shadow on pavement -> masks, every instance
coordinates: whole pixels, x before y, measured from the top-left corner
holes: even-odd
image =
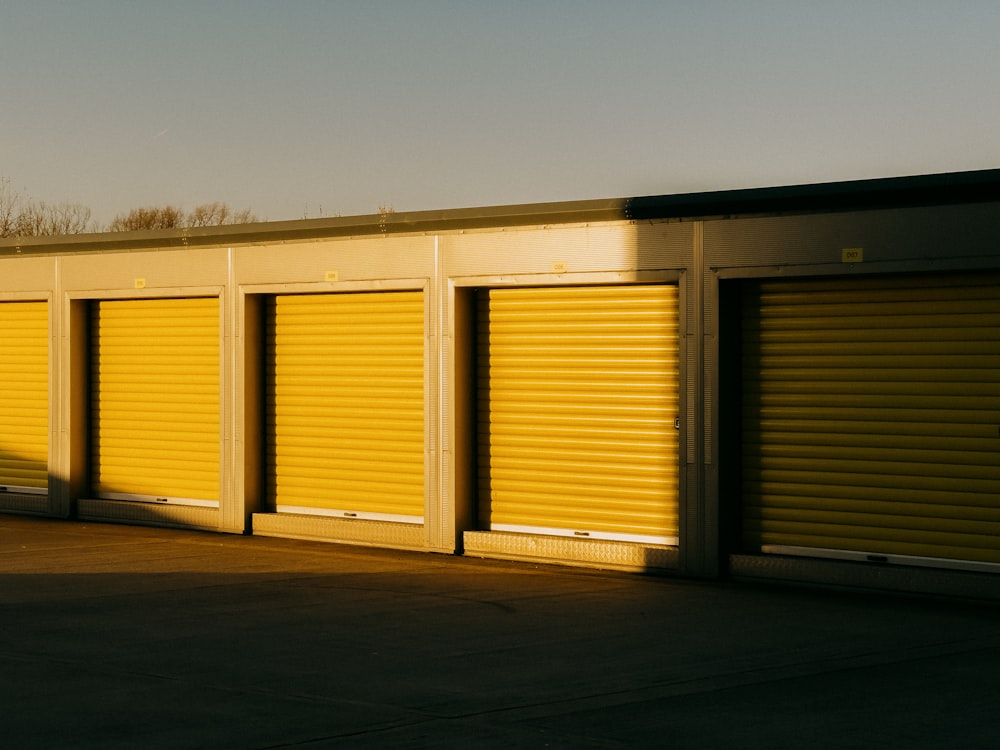
[[[1000,728],[994,705],[1000,682],[1000,613],[995,608],[945,602],[717,584],[280,540],[0,516],[0,687],[6,747],[144,748],[509,747],[869,747],[880,743],[909,747],[982,747],[991,744]]]

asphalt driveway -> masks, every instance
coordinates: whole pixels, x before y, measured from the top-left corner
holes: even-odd
[[[568,748],[982,748],[995,746],[1000,733],[1000,608],[994,605],[683,580],[316,543],[9,516],[0,516],[0,739],[4,748]]]

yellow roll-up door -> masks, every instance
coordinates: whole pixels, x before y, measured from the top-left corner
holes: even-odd
[[[46,302],[16,302],[0,302],[0,412],[3,416],[3,426],[0,430],[0,485],[9,491],[44,493],[48,486],[48,308]]]
[[[91,350],[91,399],[93,488],[99,497],[216,505],[219,499],[220,447],[220,343],[219,302],[215,297],[100,301],[92,307]]]
[[[266,308],[266,458],[267,496],[272,508],[279,511],[421,523],[424,515],[424,295],[420,290],[312,295],[281,295],[271,298]]]
[[[749,548],[809,548],[1000,563],[1000,277],[985,275],[771,281],[746,286],[743,301],[743,434],[744,538]]]
[[[676,544],[678,531],[678,390],[679,366],[678,295],[676,285],[527,288],[482,290],[479,297],[479,524],[486,529]]]

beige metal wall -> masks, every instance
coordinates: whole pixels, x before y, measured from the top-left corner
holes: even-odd
[[[997,430],[996,272],[1000,264],[996,234],[996,204],[987,203],[712,220],[704,223],[706,357],[704,386],[720,396],[706,415],[707,428],[715,437],[704,445],[713,468],[706,476],[703,503],[718,512],[722,563],[734,577],[978,596],[995,589],[997,503],[1000,451]]]
[[[802,277],[855,276],[893,278],[919,271],[996,270],[1000,265],[995,239],[995,204],[845,213],[687,221],[631,221],[618,218],[589,222],[480,227],[489,218],[477,217],[477,227],[415,225],[361,236],[321,236],[324,228],[296,221],[233,245],[202,237],[190,248],[181,234],[166,236],[161,247],[145,235],[68,242],[54,250],[0,257],[0,303],[32,302],[46,304],[48,357],[47,494],[0,493],[0,509],[98,520],[165,525],[523,559],[540,559],[627,569],[673,569],[689,575],[713,576],[728,566],[740,575],[756,564],[720,535],[742,504],[742,487],[726,497],[722,444],[726,441],[721,371],[730,342],[722,335],[720,285]],[[676,359],[670,363],[676,418],[672,526],[645,539],[556,537],[543,531],[492,529],[479,518],[481,456],[477,452],[477,297],[495,290],[630,288],[671,287],[676,293]],[[267,400],[268,306],[278,299],[399,293],[422,299],[420,345],[422,416],[416,419],[423,471],[406,513],[337,518],[298,512],[268,504],[267,429],[280,415]],[[217,422],[208,427],[217,434],[216,496],[209,506],[164,502],[103,492],[94,460],[94,348],[101,338],[94,311],[111,302],[204,299],[217,311]],[[345,461],[331,444],[313,452],[316,460]],[[764,547],[773,527],[753,538]],[[140,325],[137,337],[156,335]]]
[[[685,447],[693,402],[689,399],[687,358],[693,351],[697,316],[691,314],[689,284],[694,232],[692,224],[611,222],[604,223],[473,231],[441,237],[442,272],[447,288],[443,313],[450,421],[442,452],[448,463],[446,494],[458,511],[461,546],[467,554],[516,559],[557,559],[571,563],[636,570],[654,568],[684,569],[683,548],[689,541],[686,499],[689,467]],[[612,508],[621,488],[608,486],[605,493],[591,487],[590,508],[603,514],[603,523],[573,530],[571,520],[579,520],[586,501],[574,502],[569,486],[556,489],[553,502],[569,513],[546,513],[536,488],[514,502],[521,510],[493,523],[489,509],[492,482],[479,480],[499,471],[511,488],[540,477],[522,465],[499,466],[503,452],[499,447],[478,449],[483,419],[482,366],[475,363],[476,348],[490,345],[482,340],[486,326],[475,300],[491,294],[536,297],[541,288],[556,294],[593,290],[620,297],[615,290],[671,288],[674,356],[661,386],[675,394],[656,431],[670,437],[670,447],[657,446],[647,472],[659,482],[646,499],[660,523],[633,526],[631,532],[623,530],[625,510]],[[545,313],[535,309],[533,326],[546,330]],[[631,478],[643,472],[644,466],[623,467]],[[563,460],[539,447],[538,459]]]
[[[318,538],[424,549],[454,550],[455,522],[448,509],[433,501],[437,480],[437,340],[437,238],[409,237],[346,238],[233,247],[144,247],[131,250],[127,244],[86,243],[86,247],[48,256],[0,258],[0,301],[41,302],[48,306],[48,327],[42,339],[49,348],[47,494],[0,493],[0,509],[102,520]],[[267,511],[262,504],[263,356],[262,300],[284,294],[300,295],[384,291],[418,292],[426,301],[420,318],[425,411],[421,440],[427,470],[421,481],[424,523],[419,526],[374,522],[338,523]],[[100,424],[101,378],[109,384],[115,376],[101,372],[102,313],[117,307],[183,304],[196,298],[216,311],[214,342],[218,362],[207,386],[213,419],[192,418],[215,433],[213,455],[203,462],[213,476],[205,480],[212,488],[208,503],[190,504],[182,488],[146,482],[141,468],[124,466],[112,483],[104,471],[121,457],[108,455],[110,441],[94,435]],[[182,373],[172,372],[191,350],[181,346],[172,365],[156,358],[152,349],[130,353],[125,368],[172,371],[167,380],[189,389]],[[136,319],[132,343],[157,338],[156,321]]]
[[[90,244],[84,249],[34,259],[3,258],[2,299],[42,299],[49,303],[50,395],[49,496],[34,498],[36,511],[89,519],[174,526],[453,552],[465,546],[487,555],[509,555],[510,541],[479,527],[476,516],[473,359],[476,347],[473,297],[477,289],[604,287],[647,285],[672,289],[673,340],[668,388],[672,391],[668,455],[659,459],[672,475],[662,506],[670,509],[669,524],[652,535],[662,542],[684,541],[686,519],[679,500],[686,492],[685,432],[696,420],[689,398],[688,348],[697,336],[688,283],[693,231],[690,223],[606,222],[335,238],[198,248]],[[285,415],[267,395],[276,343],[268,338],[269,311],[276,301],[358,298],[419,298],[423,307],[414,320],[421,382],[413,424],[418,440],[412,462],[419,469],[404,512],[334,499],[334,492],[313,487],[313,504],[347,512],[329,515],[301,512],[302,498],[286,503],[267,492],[276,469],[267,435]],[[143,447],[128,438],[129,415],[154,419],[146,404],[169,409],[163,392],[132,393],[140,382],[157,380],[160,390],[190,390],[179,371],[168,377],[150,373],[127,385],[116,371],[184,369],[184,341],[171,364],[141,343],[155,340],[162,320],[135,318],[116,356],[101,354],[114,334],[107,328],[108,314],[182,308],[195,300],[216,312],[217,346],[209,346],[216,363],[198,377],[203,413],[189,419],[215,435],[215,454],[198,457],[203,487],[189,489],[144,470],[142,463],[162,448],[154,463],[163,463],[168,449],[153,439]],[[679,567],[677,544],[571,539],[541,556],[630,568]],[[337,448],[342,442],[312,446],[308,451],[318,466],[348,466],[357,452]],[[365,389],[331,391],[320,383],[308,398],[356,399],[364,407]],[[103,408],[114,400],[127,407],[112,415]],[[131,402],[114,389],[126,389],[140,400]],[[542,542],[545,534],[516,535]],[[111,419],[114,436],[102,432]]]
[[[65,478],[62,495],[52,498],[55,509],[87,519],[180,526],[213,530],[241,531],[244,525],[233,496],[225,453],[234,429],[225,403],[230,394],[233,351],[226,308],[228,303],[229,251],[225,247],[71,254],[57,257],[58,284],[55,302],[59,324],[60,419],[60,464],[57,472]],[[216,462],[215,485],[217,496],[204,505],[124,499],[130,492],[111,495],[105,490],[94,464],[95,450],[101,447],[91,431],[95,426],[95,358],[99,358],[95,342],[100,332],[100,305],[104,302],[119,304],[133,299],[144,309],[155,300],[182,305],[184,299],[198,299],[216,314],[215,354],[218,364],[205,386],[217,393],[214,409],[211,394],[202,399],[205,411],[218,415],[214,422],[200,426],[216,432],[216,448],[208,463]],[[132,332],[133,337],[156,336],[153,327],[139,324]],[[150,349],[148,367],[156,367],[155,349]],[[131,365],[141,367],[142,354]]]
[[[422,235],[350,238],[234,248],[232,259],[237,370],[234,384],[237,445],[232,461],[236,495],[246,518],[246,526],[255,534],[451,552],[455,547],[455,520],[450,507],[436,501],[440,472],[438,463],[439,355],[437,328],[438,288],[437,237]],[[263,370],[265,361],[275,362],[274,337],[268,342],[267,322],[276,299],[315,301],[375,299],[382,295],[395,300],[405,297],[421,300],[422,311],[409,310],[407,321],[410,350],[420,347],[416,355],[423,378],[420,388],[422,404],[411,406],[407,429],[415,431],[419,446],[409,443],[408,465],[419,465],[420,473],[409,475],[405,513],[380,505],[381,511],[363,498],[350,504],[340,490],[311,487],[309,504],[340,512],[294,512],[301,499],[285,502],[274,494],[275,447],[266,437],[276,424],[290,416],[264,397],[276,373]],[[325,431],[312,449],[312,469],[302,473],[325,477],[342,487],[346,481],[363,481],[357,472],[373,460],[353,461],[356,451],[338,451],[354,428],[341,421],[339,430]],[[365,387],[361,384],[352,392],[343,378],[336,383],[314,383],[309,398],[328,397],[341,403],[346,399],[354,402],[337,412],[342,418],[354,407],[355,427],[364,423]],[[392,457],[386,454],[382,474],[391,473]],[[354,333],[360,342],[367,332],[361,324]],[[374,339],[368,339],[367,353],[375,357]],[[285,461],[292,460],[289,446],[284,447]]]

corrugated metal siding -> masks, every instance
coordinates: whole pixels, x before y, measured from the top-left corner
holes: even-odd
[[[100,301],[92,307],[92,411],[93,488],[99,497],[186,500],[217,502],[219,498],[220,449],[220,346],[219,301],[214,298],[186,298]]]
[[[548,532],[676,544],[678,521],[678,378],[679,366],[678,295],[676,285],[494,289],[479,292],[479,338],[478,375],[480,450],[480,525],[485,529]]]
[[[0,302],[0,412],[3,416],[3,428],[0,432],[0,485],[12,489],[35,491],[48,489],[48,306],[46,302]]]
[[[271,508],[290,512],[331,511],[342,515],[420,521],[424,514],[424,297],[421,291],[275,296],[266,309],[267,493]]]
[[[1000,563],[1000,279],[996,275],[769,281],[745,287],[743,314],[743,455],[745,543],[751,547],[783,545]]]

